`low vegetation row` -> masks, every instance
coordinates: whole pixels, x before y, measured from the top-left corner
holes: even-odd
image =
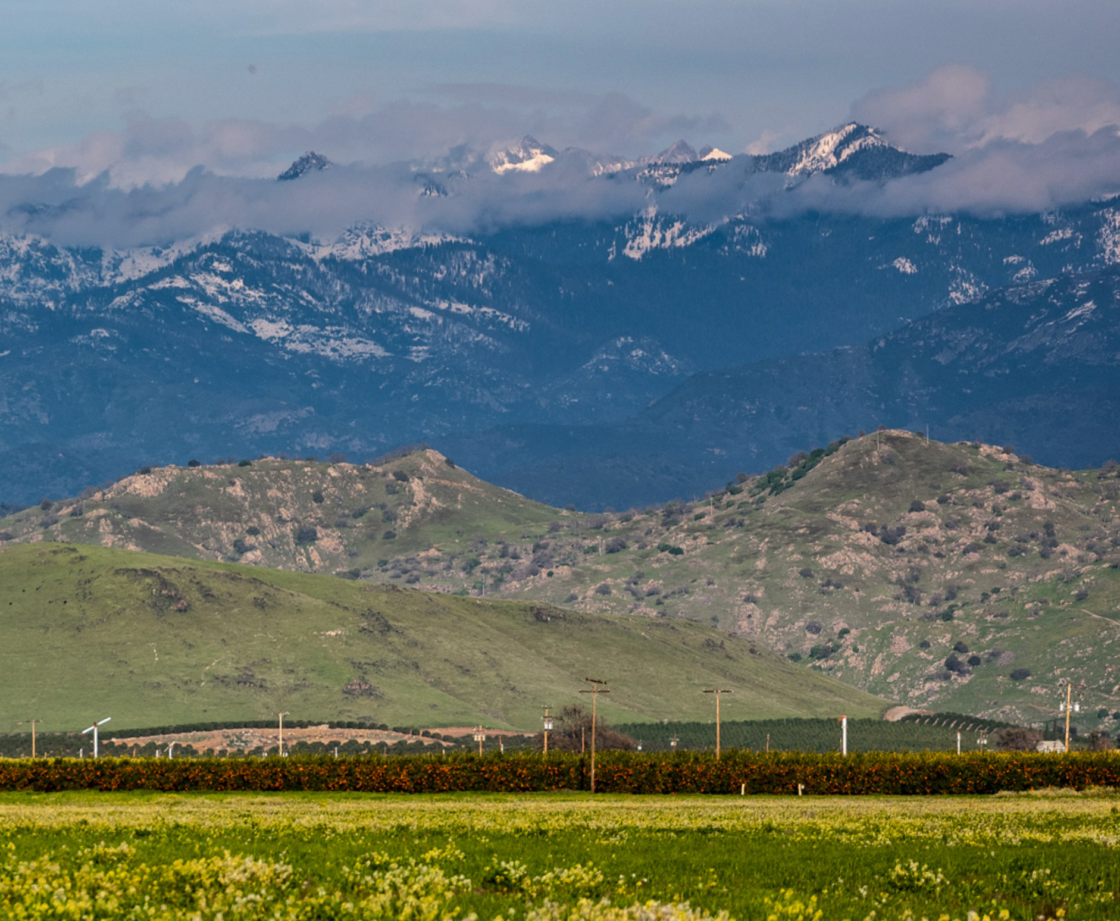
[[[1054,788],[1120,787],[1120,755],[1110,752],[1047,755],[1027,753],[973,754],[916,753],[902,754],[872,753],[851,755],[791,753],[771,754],[730,751],[717,760],[712,753],[602,753],[597,760],[596,791],[637,794],[707,793],[866,795],[988,794]],[[148,790],[171,791],[314,791],[428,793],[466,791],[525,792],[590,789],[590,758],[585,755],[452,755],[391,758],[300,757],[257,759],[29,759],[0,762],[0,790],[48,792],[83,789],[107,791]]]
[[[1002,747],[1000,731],[1011,727],[1008,723],[958,714],[932,714],[892,722],[869,718],[848,720],[848,748],[853,752],[924,751],[928,750],[955,751],[959,731],[962,751],[976,751],[988,747]],[[724,747],[764,751],[793,751],[825,753],[840,750],[841,730],[836,718],[819,719],[723,720],[721,727],[721,740]],[[643,751],[700,750],[715,747],[715,726],[713,722],[669,721],[664,723],[620,724],[617,729],[642,746]]]

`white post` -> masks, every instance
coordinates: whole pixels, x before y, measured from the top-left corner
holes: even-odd
[[[167,756],[169,760],[173,759],[173,749],[175,742],[173,741],[169,743],[168,750],[168,754]]]
[[[957,754],[960,755],[961,753],[961,732],[957,730],[956,736],[957,750]]]
[[[845,715],[840,718],[842,729],[842,755],[846,756],[848,753],[848,741],[847,737],[848,719],[846,715]]]

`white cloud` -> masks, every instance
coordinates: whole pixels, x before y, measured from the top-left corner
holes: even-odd
[[[1077,75],[1046,81],[1005,96],[996,95],[990,75],[971,66],[955,65],[939,68],[917,82],[901,88],[874,91],[853,105],[852,117],[885,130],[894,141],[910,149],[923,151],[946,150],[955,153],[1003,141],[1039,145],[1059,133],[1080,131],[1090,136],[1103,128],[1120,125],[1120,87],[1105,80]]]
[[[445,198],[422,197],[413,161],[443,162],[459,144],[477,154],[527,133],[558,148],[576,144],[603,153],[651,153],[680,136],[699,146],[721,127],[719,120],[658,113],[622,95],[597,96],[491,84],[456,84],[427,88],[420,101],[353,100],[350,114],[333,114],[308,127],[245,119],[217,119],[197,124],[131,109],[120,132],[94,132],[77,144],[47,149],[10,166],[0,181],[0,229],[34,231],[68,242],[115,246],[164,243],[228,227],[329,235],[360,221],[463,233],[520,222],[542,222],[562,217],[612,218],[633,213],[646,205],[647,188],[636,182],[588,178],[585,165],[564,156],[539,173],[496,176],[469,154],[461,159],[472,174],[467,182],[443,175],[454,194]],[[707,224],[744,210],[783,217],[810,208],[890,215],[962,211],[985,215],[1055,209],[1120,191],[1120,95],[1112,84],[1083,78],[1049,81],[1007,97],[997,97],[986,74],[971,67],[942,68],[914,85],[870,94],[852,107],[857,117],[882,126],[895,141],[918,151],[948,149],[955,157],[935,170],[886,183],[837,184],[824,176],[789,190],[784,175],[750,175],[741,161],[684,176],[659,198],[661,208]],[[293,157],[311,148],[328,156],[339,166],[292,184],[274,179]],[[770,149],[775,137],[763,134],[756,149]]]

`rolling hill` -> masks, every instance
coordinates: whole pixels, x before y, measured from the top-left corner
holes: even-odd
[[[741,477],[701,501],[596,515],[551,509],[479,481],[432,451],[418,451],[376,467],[265,460],[243,467],[158,468],[78,499],[27,510],[0,522],[9,544],[35,540],[77,540],[203,558],[342,574],[361,582],[410,585],[436,592],[494,596],[558,605],[592,614],[635,614],[643,624],[696,622],[755,642],[873,694],[917,706],[1026,722],[1050,720],[1057,714],[1056,680],[1068,676],[1092,686],[1080,718],[1086,728],[1116,729],[1120,692],[1111,650],[1120,634],[1120,479],[1116,466],[1074,472],[1041,467],[1007,449],[974,443],[943,444],[898,430],[873,433],[803,454],[761,477]]]
[[[740,692],[730,716],[880,715],[887,702],[822,675],[815,675],[743,637],[720,635],[703,625],[586,613],[544,604],[434,594],[318,575],[172,558],[117,549],[48,542],[5,547],[0,553],[0,669],[5,697],[0,732],[19,732],[18,721],[37,717],[43,731],[75,730],[110,715],[113,730],[180,723],[270,718],[284,710],[293,719],[344,719],[425,727],[481,724],[495,728],[534,730],[544,703],[557,707],[577,700],[586,675],[610,680],[612,693],[599,706],[612,721],[710,718],[704,687],[734,685]]]

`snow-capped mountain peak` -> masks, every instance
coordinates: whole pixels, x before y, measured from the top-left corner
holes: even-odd
[[[732,159],[732,155],[718,148],[709,145],[702,148],[699,153],[699,159],[703,162],[722,162]]]
[[[875,129],[856,123],[850,123],[804,142],[798,146],[799,157],[787,171],[791,175],[805,175],[835,168],[857,152],[877,148],[886,148],[891,146]]]
[[[757,171],[780,172],[799,179],[822,173],[844,174],[850,178],[874,181],[885,181],[907,174],[925,171],[936,167],[950,158],[948,154],[917,155],[904,151],[894,146],[872,127],[851,122],[778,152],[754,157],[752,167]]]
[[[530,135],[526,135],[518,144],[508,149],[492,153],[488,159],[491,169],[499,175],[510,171],[536,172],[556,159],[559,155],[555,149],[539,142]]]

